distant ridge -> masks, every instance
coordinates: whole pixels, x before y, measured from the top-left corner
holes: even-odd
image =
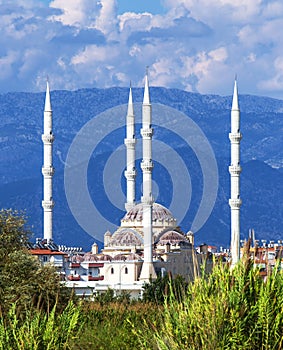
[[[242,166],[241,191],[243,200],[241,230],[247,237],[249,228],[255,228],[256,238],[279,239],[283,236],[282,228],[283,216],[282,202],[283,194],[283,160],[282,147],[283,101],[265,97],[242,95],[241,90],[239,99],[241,111],[241,130],[244,136],[241,145]],[[43,122],[44,93],[17,93],[0,94],[0,205],[5,208],[10,207],[24,209],[30,218],[29,222],[36,236],[42,236],[42,177],[41,173],[42,159],[42,145],[41,138]],[[127,103],[128,88],[110,88],[108,89],[82,89],[74,91],[51,91],[51,95],[53,111],[55,140],[54,145],[54,164],[56,171],[54,178],[54,199],[56,203],[54,211],[54,235],[58,244],[90,246],[94,239],[84,232],[75,221],[68,207],[64,191],[64,163],[70,145],[74,137],[83,125],[94,116],[110,108]],[[161,103],[181,111],[192,118],[204,132],[211,144],[216,156],[219,170],[219,188],[217,202],[210,218],[203,228],[196,235],[196,241],[226,246],[230,243],[229,228],[230,213],[228,204],[229,192],[229,176],[228,169],[230,153],[229,139],[231,96],[203,95],[180,90],[152,87],[151,92],[152,103]],[[89,179],[96,176],[91,174],[96,168],[98,160],[102,164],[109,155],[109,148],[96,159],[91,159],[89,166]],[[141,102],[143,90],[135,87],[133,93],[134,102]],[[108,212],[113,213],[115,222],[119,225],[120,212],[109,205]],[[201,195],[201,186],[196,185],[194,195],[196,206]],[[198,175],[193,163],[189,165],[190,173]],[[190,219],[189,215],[184,230],[190,230]],[[167,198],[163,193],[162,201],[166,204]],[[196,210],[193,203],[190,209],[192,213]],[[154,173],[157,182],[162,180]],[[123,145],[123,134],[119,143]],[[90,193],[93,186],[90,181]]]

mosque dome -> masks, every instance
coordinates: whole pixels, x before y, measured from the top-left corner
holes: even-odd
[[[118,230],[114,233],[110,242],[109,241],[109,246],[139,246],[143,245],[143,239],[141,235],[135,230],[127,228],[126,228]]]
[[[162,235],[157,243],[163,245],[170,244],[174,245],[179,244],[182,242],[186,243],[190,243],[189,242],[186,237],[182,234],[173,230],[171,230],[166,232]]]
[[[153,203],[152,210],[152,220],[153,222],[158,221],[162,221],[171,222],[175,224],[176,220],[173,216],[171,212],[166,208],[160,204],[156,203]],[[129,222],[138,221],[142,222],[143,216],[143,204],[141,203],[136,205],[130,210],[126,213],[122,220],[122,222]]]

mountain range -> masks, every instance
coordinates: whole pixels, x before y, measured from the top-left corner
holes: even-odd
[[[103,182],[103,170],[113,153],[120,151],[125,157],[123,145],[125,134],[124,126],[108,134],[111,122],[120,113],[116,106],[122,106],[120,119],[124,121],[129,89],[116,87],[107,89],[82,89],[75,91],[51,91],[51,97],[53,113],[53,131],[55,135],[53,162],[56,170],[54,177],[54,239],[56,243],[71,246],[81,246],[88,251],[94,240],[100,241],[105,231],[119,225],[120,219],[124,215],[122,202],[117,205],[107,198]],[[241,130],[243,137],[241,144],[241,196],[243,203],[241,210],[241,238],[248,238],[248,229],[253,228],[257,239],[283,239],[282,225],[283,217],[282,200],[283,196],[282,175],[283,177],[282,130],[283,101],[269,98],[239,94],[241,114]],[[42,237],[42,223],[43,217],[41,203],[43,197],[41,168],[43,160],[43,145],[41,139],[43,128],[44,93],[8,93],[0,95],[0,142],[1,146],[0,161],[0,206],[4,208],[12,208],[25,211],[33,237]],[[228,247],[230,240],[230,209],[228,203],[230,195],[230,176],[228,170],[230,159],[230,142],[228,136],[230,129],[231,96],[204,95],[173,89],[151,87],[150,92],[152,105],[166,105],[177,113],[182,113],[197,124],[207,138],[215,156],[218,170],[218,189],[214,207],[207,221],[195,234],[197,244],[204,242],[214,245]],[[87,232],[80,226],[70,210],[64,187],[64,171],[66,176],[68,153],[75,138],[90,121],[95,119],[99,115],[103,115],[98,129],[103,139],[95,148],[88,159],[78,159],[78,163],[86,161],[88,190],[93,202],[99,212],[110,224],[103,227],[98,225],[99,233]],[[199,162],[191,147],[169,131],[179,119],[173,118],[166,125],[166,130],[157,124],[154,138],[174,149],[183,161],[189,172],[191,187],[191,200],[186,214],[180,224],[184,232],[189,231],[201,201],[204,181]],[[179,197],[172,189],[174,178],[180,176],[180,169],[171,168],[167,159],[163,165],[157,158],[153,173],[153,178],[157,188],[156,200],[166,206],[170,205],[173,195]],[[110,177],[110,192],[121,191],[125,193],[124,165],[113,167],[113,184]],[[142,99],[143,89],[133,88],[133,96],[138,111]],[[137,181],[137,200],[141,195],[141,170],[137,163],[138,174]],[[89,215],[84,219],[93,223],[94,230],[96,217]],[[85,140],[86,147],[93,141],[90,134]],[[153,124],[157,122],[158,116],[153,115]],[[77,198],[78,206],[84,208]]]

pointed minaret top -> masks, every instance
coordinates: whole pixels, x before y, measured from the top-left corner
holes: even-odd
[[[45,102],[45,106],[44,110],[47,111],[52,111],[50,97],[50,92],[49,83],[47,79],[46,88],[46,93]]]
[[[128,110],[127,115],[131,115],[132,117],[134,114],[133,104],[132,91],[132,87],[130,82],[129,100],[128,101]]]
[[[238,97],[237,79],[237,77],[235,77],[234,90],[233,97],[232,106],[232,110],[239,110]]]
[[[143,104],[150,104],[149,91],[148,75],[148,66],[146,69],[145,83],[144,94]]]

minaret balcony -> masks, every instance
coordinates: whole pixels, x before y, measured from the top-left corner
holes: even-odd
[[[232,210],[233,209],[239,209],[241,207],[242,201],[240,198],[231,198],[233,199],[229,199],[229,204]]]
[[[229,138],[232,144],[233,143],[238,143],[240,142],[242,138],[242,134],[239,132],[237,133],[229,133]]]
[[[136,177],[136,170],[126,170],[124,173],[125,176],[127,180],[134,180]]]
[[[55,138],[53,134],[52,133],[50,134],[44,134],[42,135],[42,139],[43,143],[50,144],[54,142],[54,138]]]
[[[54,206],[54,204],[55,204],[53,200],[43,200],[42,202],[42,206],[44,209],[45,210],[52,210]]]
[[[152,160],[142,160],[141,164],[141,168],[144,173],[148,173],[152,172],[153,167],[153,163]]]
[[[241,166],[239,165],[232,165],[230,166],[229,167],[229,171],[231,175],[240,175],[240,174],[242,170]]]
[[[43,166],[45,167],[42,167],[42,173],[44,177],[52,177],[54,175],[55,171],[54,167],[53,166],[47,167]]]
[[[151,128],[142,128],[141,131],[141,136],[144,138],[152,138],[153,134],[153,129]]]
[[[124,141],[125,146],[128,148],[134,148],[136,144],[137,140],[134,138],[125,138]]]

